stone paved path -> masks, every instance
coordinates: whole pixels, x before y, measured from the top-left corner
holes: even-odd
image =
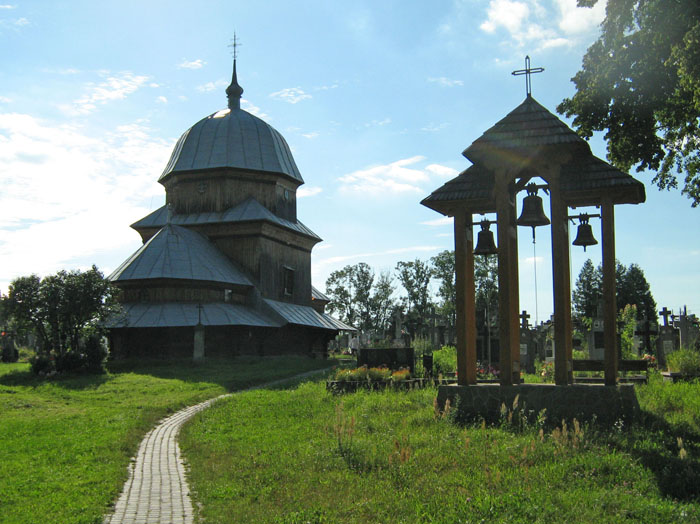
[[[192,524],[194,514],[177,438],[181,426],[194,415],[220,399],[231,396],[236,393],[229,393],[181,410],[163,420],[147,434],[141,443],[137,455],[129,466],[129,477],[115,505],[113,512],[105,517],[102,524],[150,524],[154,523],[173,524]],[[305,373],[292,377],[260,385],[250,389],[257,389],[321,373],[327,370],[323,369]]]

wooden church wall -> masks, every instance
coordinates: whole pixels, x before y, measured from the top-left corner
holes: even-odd
[[[292,221],[296,221],[296,198],[295,194],[297,185],[276,175],[225,171],[212,171],[195,175],[175,175],[165,182],[166,194],[166,203],[173,203],[175,213],[184,214],[207,212],[223,212],[252,197],[269,210],[281,217]]]

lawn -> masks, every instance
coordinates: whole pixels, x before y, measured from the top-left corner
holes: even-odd
[[[645,417],[637,424],[602,428],[595,425],[561,427],[550,420],[521,427],[514,424],[461,426],[433,409],[434,390],[362,392],[340,396],[328,395],[322,383],[309,382],[287,391],[254,391],[238,394],[197,415],[183,428],[180,444],[191,467],[190,480],[200,513],[207,523],[254,522],[266,523],[533,522],[700,522],[700,384],[666,385],[654,374],[649,385],[637,389]]]
[[[113,363],[108,374],[97,376],[75,376],[45,380],[32,376],[26,364],[0,364],[0,523],[98,523],[119,493],[127,476],[127,466],[144,434],[160,419],[181,408],[224,393],[327,366],[327,362],[299,357],[262,359],[247,358],[225,361],[210,360],[200,365],[193,365],[191,361],[134,363]]]

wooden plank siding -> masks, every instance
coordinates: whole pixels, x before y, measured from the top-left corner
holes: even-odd
[[[285,176],[266,173],[256,173],[229,169],[227,170],[213,170],[201,173],[174,174],[164,182],[166,193],[166,204],[172,204],[176,214],[187,214],[205,212],[223,212],[252,197],[275,214],[290,221],[296,221],[296,190],[299,184]],[[288,198],[284,199],[286,190]]]

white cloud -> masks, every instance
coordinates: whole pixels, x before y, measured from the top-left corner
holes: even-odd
[[[6,290],[8,282],[18,276],[34,273],[44,275],[65,267],[88,264],[98,255],[121,249],[134,243],[138,238],[128,225],[149,212],[149,199],[162,198],[163,188],[157,184],[157,179],[171,152],[172,144],[152,137],[149,129],[142,123],[123,125],[100,136],[94,136],[73,125],[48,123],[26,114],[0,113],[0,184],[3,188],[0,198],[0,289]]]
[[[381,120],[373,120],[370,122],[365,124],[365,127],[369,127],[382,126],[390,124],[392,122],[391,118],[387,117]]]
[[[72,105],[65,105],[59,106],[70,116],[89,114],[100,106],[112,101],[125,99],[130,94],[134,93],[148,81],[148,77],[143,75],[136,75],[130,72],[123,72],[108,76],[109,73],[102,72],[101,75],[108,77],[98,84],[92,83],[87,84],[86,93],[80,98],[74,101]]]
[[[305,93],[302,89],[298,87],[292,88],[286,88],[276,92],[270,94],[269,96],[272,98],[282,100],[291,104],[295,104],[305,99],[311,99],[312,95]]]
[[[12,101],[10,98],[0,95],[0,103],[11,103]]]
[[[436,83],[443,87],[447,87],[464,86],[464,82],[461,80],[450,79],[446,77],[429,77],[427,80],[432,83]]]
[[[268,115],[263,112],[258,106],[256,106],[246,99],[241,99],[241,108],[246,111],[266,121],[270,119]]]
[[[598,27],[605,17],[606,1],[602,0],[597,3],[591,8],[578,8],[576,0],[554,0],[560,11],[561,19],[559,22],[559,28],[567,34],[575,34],[586,33]]]
[[[432,122],[428,124],[428,125],[421,128],[421,131],[428,132],[437,132],[451,125],[447,122],[445,122],[438,124]]]
[[[441,218],[435,219],[427,221],[421,222],[421,225],[434,226],[438,226],[452,225],[453,223],[453,218],[451,217],[443,217]]]
[[[490,34],[495,34],[502,29],[510,36],[510,42],[518,48],[535,46],[538,50],[572,45],[578,39],[587,37],[602,21],[605,15],[606,1],[601,0],[592,8],[579,8],[576,0],[552,0],[551,6],[546,7],[537,0],[524,1],[512,0],[490,0],[487,10],[487,18],[480,26],[481,30]]]
[[[308,139],[313,139],[318,137],[320,133],[316,132],[310,132],[308,133],[303,133],[302,136]]]
[[[197,59],[192,61],[184,60],[180,63],[177,67],[181,69],[189,69],[193,70],[201,68],[207,63],[201,59]]]
[[[459,171],[455,169],[450,167],[437,164],[429,164],[425,169],[429,172],[442,177],[449,178],[453,178],[459,174]]]
[[[17,7],[14,5],[3,4],[5,5],[0,5],[0,9],[14,9]]]
[[[524,22],[528,17],[530,12],[528,5],[524,2],[505,0],[491,0],[487,11],[488,19],[481,24],[480,28],[487,33],[494,33],[499,27],[503,27],[512,34],[519,32]]]
[[[14,21],[14,24],[17,26],[21,27],[29,24],[30,23],[28,19],[23,17]]]
[[[157,102],[159,103],[166,104],[168,103],[168,99],[164,96],[158,96],[156,99]]]
[[[195,90],[202,92],[210,92],[219,89],[225,89],[229,85],[229,81],[224,79],[220,79],[214,82],[208,82],[202,85],[197,86]]]
[[[339,178],[341,185],[340,190],[344,192],[357,193],[366,196],[384,196],[391,193],[414,193],[421,194],[425,192],[418,184],[429,181],[430,177],[423,170],[407,167],[424,160],[424,156],[416,156],[399,160],[388,164],[376,166],[352,172]]]
[[[304,187],[300,188],[297,192],[297,197],[298,199],[310,197],[314,196],[322,192],[322,188],[315,186],[310,186],[308,187]]]

